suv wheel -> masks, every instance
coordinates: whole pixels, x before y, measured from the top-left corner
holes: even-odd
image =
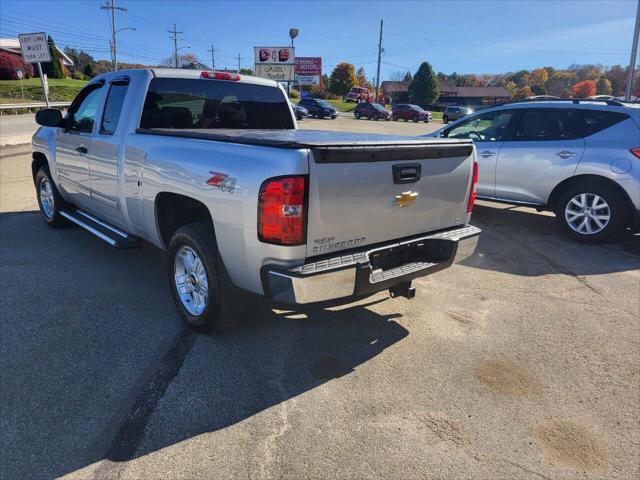
[[[598,243],[606,241],[621,233],[625,227],[627,216],[624,199],[619,192],[610,186],[593,182],[583,182],[571,186],[562,194],[557,203],[555,214],[560,227],[565,234],[574,240],[586,243]]]
[[[420,119],[419,118],[417,115],[414,115],[412,119],[412,120],[414,123],[418,123]]]
[[[48,166],[42,166],[38,171],[35,178],[36,191],[39,208],[43,219],[46,224],[54,228],[63,228],[72,225],[70,221],[63,217],[60,213],[65,204],[52,179],[50,173]]]
[[[450,121],[449,120],[447,116],[443,116],[443,123],[446,124]]]
[[[360,119],[361,116],[360,113],[356,112],[354,114],[356,120]]]
[[[398,119],[397,115],[395,114],[394,113],[392,117],[394,121],[397,121]]]

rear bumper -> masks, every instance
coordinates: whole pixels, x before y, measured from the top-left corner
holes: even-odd
[[[475,251],[481,230],[473,226],[467,226],[382,246],[369,250],[358,251],[345,255],[328,258],[289,269],[284,269],[267,265],[262,270],[262,281],[265,295],[277,302],[288,304],[305,304],[345,298],[365,296],[439,271],[472,255]],[[390,257],[403,256],[400,252],[410,252],[413,257],[409,262],[392,262],[384,268],[374,268],[375,263]]]

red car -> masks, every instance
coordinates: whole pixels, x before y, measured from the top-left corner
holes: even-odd
[[[431,119],[431,112],[426,111],[417,105],[409,104],[397,104],[393,106],[392,113],[392,117],[395,122],[399,119],[402,119],[406,121],[411,120],[414,122],[418,122],[423,121],[427,124]]]

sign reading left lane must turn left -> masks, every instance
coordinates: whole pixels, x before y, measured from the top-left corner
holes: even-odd
[[[39,32],[37,33],[31,33],[19,34],[18,36],[23,56],[23,61],[26,63],[34,63],[51,62],[51,58],[47,40],[47,35],[43,32]]]

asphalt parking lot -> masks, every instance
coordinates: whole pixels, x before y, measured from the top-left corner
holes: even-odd
[[[570,242],[560,234],[551,215],[527,209],[479,201],[472,222],[483,229],[477,255],[449,269],[418,281],[415,300],[391,299],[383,293],[343,307],[280,310],[264,307],[245,319],[233,331],[221,336],[197,335],[183,327],[169,296],[162,251],[147,245],[138,250],[114,250],[79,228],[54,231],[46,227],[37,215],[27,148],[4,148],[0,160],[0,478],[308,478],[631,479],[640,476],[640,239],[630,234],[609,245],[587,246]],[[409,134],[425,133],[440,126],[346,119],[301,121],[300,128],[338,128]]]

